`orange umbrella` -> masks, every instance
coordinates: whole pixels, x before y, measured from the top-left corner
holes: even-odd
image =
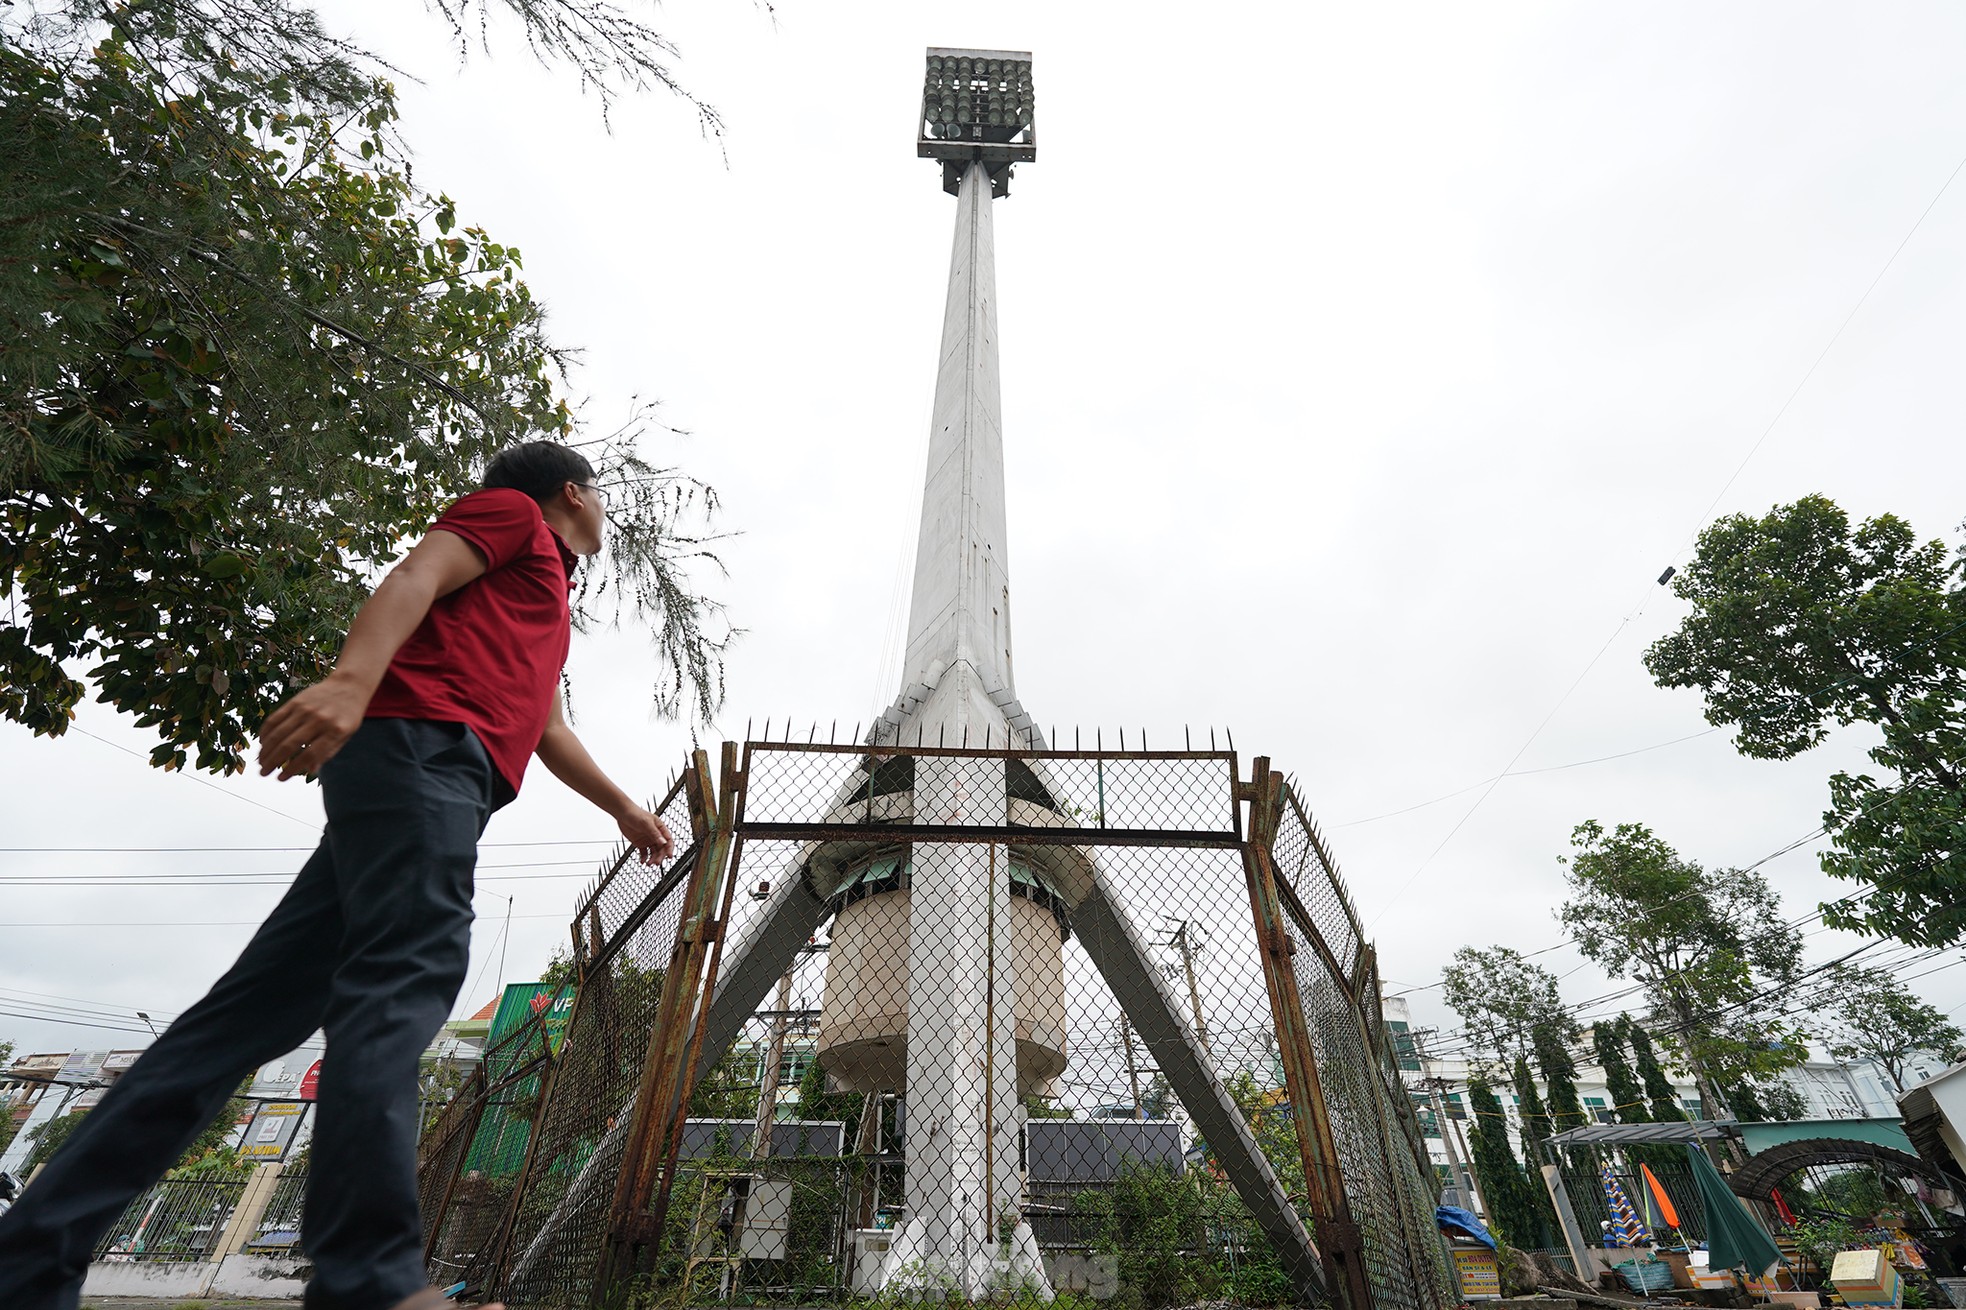
[[[1679,1228],[1679,1220],[1674,1205],[1660,1182],[1646,1164],[1640,1164],[1640,1171],[1657,1206],[1666,1227]]]

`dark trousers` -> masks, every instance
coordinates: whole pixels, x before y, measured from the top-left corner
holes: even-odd
[[[415,1182],[419,1059],[449,1013],[467,972],[476,844],[502,787],[477,736],[460,724],[372,718],[321,771],[328,824],[321,844],[232,968],[157,1040],[91,1111],[0,1222],[0,1306],[8,1310],[75,1310],[91,1252],[133,1199],[172,1166],[253,1070],[324,1029],[326,1037],[301,1241],[315,1269],[307,1293],[308,1310],[382,1310],[427,1285]]]

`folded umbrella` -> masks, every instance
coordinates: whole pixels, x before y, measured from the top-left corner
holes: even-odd
[[[1694,1182],[1705,1211],[1710,1269],[1743,1268],[1752,1275],[1760,1276],[1781,1260],[1781,1252],[1774,1241],[1729,1188],[1705,1152],[1695,1144],[1688,1148]]]

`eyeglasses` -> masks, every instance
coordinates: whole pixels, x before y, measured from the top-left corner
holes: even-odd
[[[606,488],[597,484],[589,483],[575,484],[575,485],[596,492],[599,497],[604,508],[609,504],[609,495]]]

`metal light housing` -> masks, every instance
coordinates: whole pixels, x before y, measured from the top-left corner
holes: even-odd
[[[1035,160],[1034,100],[1031,53],[1018,51],[928,48],[918,138],[918,156],[942,161],[945,189],[954,195],[969,164],[979,161],[987,165],[995,197],[1006,196],[1013,164]]]

